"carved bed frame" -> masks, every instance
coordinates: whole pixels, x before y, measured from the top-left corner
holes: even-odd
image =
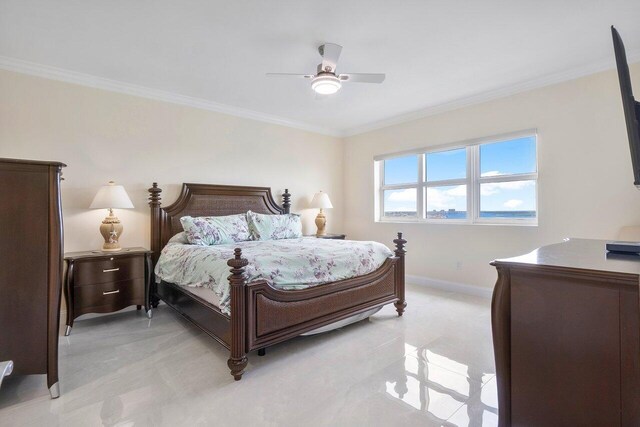
[[[162,281],[153,287],[151,298],[155,308],[160,299],[225,347],[231,351],[228,365],[235,380],[240,380],[248,363],[247,354],[255,349],[262,355],[266,347],[377,307],[393,303],[399,316],[403,314],[406,304],[405,298],[404,247],[406,241],[399,232],[395,244],[395,256],[388,259],[375,271],[366,275],[300,290],[285,291],[276,289],[263,279],[246,283],[244,269],[248,261],[242,257],[241,249],[235,248],[234,257],[226,263],[231,267],[229,279],[231,288],[231,316],[226,315],[216,306],[174,284]],[[282,207],[275,202],[268,187],[228,186],[184,183],[178,199],[170,206],[161,207],[161,189],[155,182],[149,190],[149,203],[151,210],[151,246],[154,267],[161,251],[171,237],[183,230],[179,220],[183,216],[220,216],[244,213],[250,210],[258,213],[279,215],[290,212],[290,194],[285,189]]]

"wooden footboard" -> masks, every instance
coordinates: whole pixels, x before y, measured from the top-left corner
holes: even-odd
[[[244,269],[248,261],[242,258],[241,249],[236,249],[234,258],[228,261],[232,273],[229,278],[231,286],[231,356],[228,362],[232,374],[237,381],[241,378],[247,363],[246,355],[250,351],[263,348],[289,339],[304,333],[380,306],[393,302],[400,317],[406,306],[404,285],[404,247],[406,240],[402,239],[402,233],[398,233],[398,238],[393,241],[396,245],[395,257],[389,259],[378,269],[370,274],[302,290],[286,291],[275,289],[267,281],[245,282]]]
[[[284,291],[275,289],[265,282],[251,283],[247,285],[247,334],[249,351],[271,345],[320,327],[354,315],[372,308],[397,301],[395,269],[398,258],[387,259],[381,268],[368,275],[298,291]]]

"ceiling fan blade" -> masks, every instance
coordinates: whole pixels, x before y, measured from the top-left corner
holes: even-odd
[[[343,46],[331,43],[325,43],[318,48],[320,54],[323,58],[322,63],[322,71],[335,72],[337,65],[338,60]]]
[[[306,74],[284,73],[266,73],[267,78],[268,77],[289,77],[298,78],[311,79],[315,76],[314,75]]]
[[[382,83],[385,79],[385,74],[365,73],[346,73],[338,75],[341,81],[351,82],[374,83]]]

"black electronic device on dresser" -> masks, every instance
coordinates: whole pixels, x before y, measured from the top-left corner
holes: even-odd
[[[117,252],[91,251],[65,253],[66,270],[64,282],[65,300],[67,307],[67,318],[65,335],[69,335],[75,319],[80,316],[87,313],[111,313],[135,304],[139,310],[143,305],[150,319],[152,314],[150,302],[151,272],[151,256],[152,252],[144,248],[125,248]]]
[[[61,209],[60,182],[64,164],[57,162],[5,159],[0,159],[0,238],[0,361],[13,361],[13,375],[46,374],[48,387],[52,398],[59,398],[58,371],[58,334],[62,268],[63,232]]]

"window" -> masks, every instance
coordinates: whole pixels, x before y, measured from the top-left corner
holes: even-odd
[[[377,205],[376,219],[382,221],[394,221],[446,223],[537,224],[537,139],[534,130],[500,137],[489,138],[453,145],[420,150],[416,152],[386,156],[375,160],[377,190],[376,195]]]
[[[382,192],[384,211],[383,216],[387,218],[412,218],[417,219],[418,212],[417,193],[419,177],[419,160],[420,156],[416,155],[407,156],[389,159],[384,161],[383,180],[384,184],[384,188]]]
[[[468,172],[466,147],[443,151],[435,151],[424,154],[426,164],[425,169],[425,183],[426,219],[448,219],[465,220],[467,216],[468,197],[467,192],[467,180]]]

